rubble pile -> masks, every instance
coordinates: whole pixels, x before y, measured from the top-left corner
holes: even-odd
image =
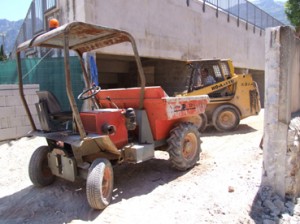
[[[256,208],[261,211],[261,215],[260,219],[262,220],[263,224],[292,223],[300,223],[300,198],[296,199],[290,198],[289,197],[283,198],[274,193],[272,188],[267,186],[263,186],[260,190],[256,199]]]

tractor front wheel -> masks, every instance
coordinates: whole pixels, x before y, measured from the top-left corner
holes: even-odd
[[[42,187],[49,185],[53,183],[56,177],[52,174],[51,170],[48,165],[48,158],[47,156],[49,151],[49,147],[47,146],[42,146],[38,148],[37,148],[33,154],[32,155],[29,164],[29,177],[31,181],[35,186]]]
[[[89,171],[87,179],[86,189],[87,199],[89,204],[92,208],[101,210],[108,206],[110,203],[112,197],[113,185],[113,170],[111,164],[107,159],[103,158],[99,158],[94,161],[89,169]]]
[[[200,154],[201,150],[200,144],[201,144],[199,131],[196,126],[191,123],[181,123],[177,126],[171,130],[169,139],[167,141],[169,146],[168,150],[170,157],[171,162],[173,167],[178,170],[183,171],[193,167],[199,159]]]

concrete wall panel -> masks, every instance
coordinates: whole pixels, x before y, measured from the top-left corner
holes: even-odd
[[[236,66],[262,70],[264,69],[264,32],[260,33],[258,29],[254,32],[253,26],[249,25],[247,30],[245,23],[240,21],[238,26],[237,18],[231,17],[228,22],[226,13],[219,12],[217,18],[215,9],[206,5],[205,12],[202,9],[202,2],[194,0],[187,7],[186,0],[170,0],[166,1],[154,0],[134,0],[130,1],[122,0],[112,0],[108,1],[102,0],[75,0],[61,5],[64,21],[70,21],[77,20],[122,29],[131,33],[136,39],[139,51],[142,57],[147,57],[177,60],[185,60],[199,58],[232,58]],[[124,47],[120,47],[108,51],[108,53],[129,55],[133,52],[128,52],[128,48]],[[70,11],[72,8],[76,11],[75,17]]]

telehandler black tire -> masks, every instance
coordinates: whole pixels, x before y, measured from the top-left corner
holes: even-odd
[[[110,161],[104,158],[99,158],[95,160],[94,160],[89,170],[86,185],[86,189],[87,199],[90,206],[95,209],[101,210],[108,206],[110,204],[112,196],[113,186],[114,177],[113,176],[113,170]]]
[[[51,170],[48,165],[48,160],[47,156],[49,151],[49,147],[47,146],[41,146],[35,150],[31,157],[29,164],[29,177],[31,181],[35,186],[39,187],[43,187],[51,184],[55,181],[55,177],[52,173]]]
[[[207,126],[208,120],[207,115],[204,113],[203,113],[199,115],[201,120],[201,123],[199,129],[198,127],[198,131],[201,133],[204,132]]]
[[[231,131],[235,130],[238,126],[240,122],[240,116],[238,111],[234,106],[228,105],[222,105],[215,109],[215,110],[213,113],[212,118],[212,122],[214,126],[218,131],[223,132],[227,131]]]
[[[196,126],[191,123],[181,123],[170,131],[170,136],[167,141],[169,146],[168,145],[168,150],[172,167],[180,171],[184,171],[193,167],[199,159],[201,150],[200,143],[201,145],[200,134]]]

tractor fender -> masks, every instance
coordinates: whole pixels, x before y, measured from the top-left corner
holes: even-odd
[[[201,124],[201,119],[199,115],[194,115],[196,116],[191,116],[185,117],[178,119],[179,120],[175,123],[179,123],[186,122],[192,123],[198,128],[200,128]]]

